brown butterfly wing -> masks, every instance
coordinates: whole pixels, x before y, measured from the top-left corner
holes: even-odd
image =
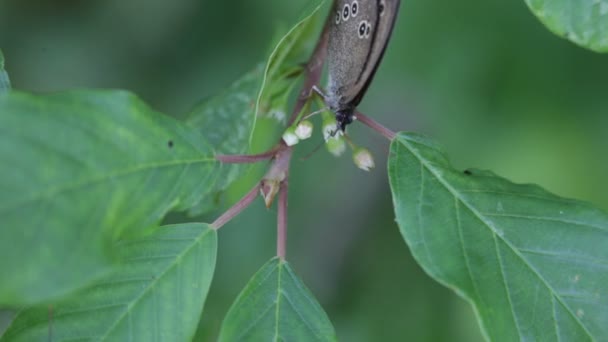
[[[334,111],[347,108],[353,108],[358,105],[372,80],[384,53],[387,43],[390,38],[401,0],[361,0],[355,1],[339,0],[334,3],[333,21],[330,27],[328,64],[330,79],[328,90],[328,103]],[[337,14],[339,10],[343,11],[346,5],[352,6],[356,1],[358,8],[357,14],[346,21],[338,21]],[[362,38],[359,34],[363,23],[367,23],[366,31]]]
[[[360,80],[364,71],[364,66],[371,50],[373,37],[373,24],[377,17],[377,0],[336,0],[329,20],[331,20],[330,26],[328,50],[328,68],[329,74],[328,103],[334,111],[341,109],[347,104],[352,101],[361,87],[357,83],[364,84]],[[359,34],[362,27],[363,34]],[[352,11],[354,6],[357,11]],[[368,24],[370,27],[368,33]]]
[[[357,94],[352,102],[353,106],[357,106],[361,100],[370,84],[384,55],[387,46],[393,30],[400,4],[400,0],[384,0],[382,1],[378,1],[379,5],[384,7],[382,11],[379,11],[378,27],[372,48],[368,63],[362,75],[361,80],[363,82],[363,86],[359,88]]]

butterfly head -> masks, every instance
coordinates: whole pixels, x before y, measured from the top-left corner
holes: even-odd
[[[335,117],[338,124],[338,128],[343,132],[345,132],[346,126],[351,123],[353,122],[353,115],[354,109],[352,108],[345,108],[347,109],[343,109],[336,111]]]

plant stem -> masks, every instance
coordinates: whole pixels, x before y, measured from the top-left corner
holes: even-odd
[[[260,188],[260,184],[258,183],[242,198],[235,204],[219,217],[211,224],[211,228],[217,230],[239,214],[243,210],[250,205],[257,196]]]
[[[284,260],[286,255],[287,231],[287,194],[288,186],[287,177],[291,156],[293,149],[280,140],[276,147],[264,153],[253,155],[216,155],[217,160],[224,163],[252,163],[275,158],[267,174],[264,179],[280,180],[277,226],[277,256]],[[327,21],[315,48],[305,67],[303,84],[289,120],[287,126],[291,126],[295,121],[311,95],[312,88],[317,85],[320,79],[323,65],[326,56],[329,31],[329,21]],[[261,182],[254,187],[247,194],[212,223],[211,228],[217,230],[227,223],[253,202],[261,186]]]
[[[287,124],[288,127],[294,123],[303,107],[310,98],[313,87],[317,85],[320,79],[323,65],[327,52],[327,46],[329,34],[330,21],[328,20],[325,25],[313,52],[306,65],[304,81],[297,100],[293,108],[291,116]],[[291,147],[285,146],[286,157],[276,161],[277,165],[280,163],[284,165],[277,167],[285,170],[285,178],[280,184],[277,220],[277,255],[281,260],[285,260],[286,256],[287,232],[288,183],[287,176],[289,170],[289,165],[292,149]]]
[[[280,143],[281,148],[278,149],[275,155],[275,158],[263,179],[275,181],[279,183],[285,180],[289,170],[291,157],[293,153],[293,149],[289,147],[283,143]]]
[[[356,118],[362,123],[374,130],[385,137],[391,141],[396,137],[396,133],[385,127],[376,121],[367,116],[362,113],[357,111],[355,114]]]
[[[290,118],[287,125],[289,127],[294,123],[298,115],[308,100],[310,98],[313,86],[317,85],[320,79],[323,65],[327,51],[327,45],[329,34],[329,21],[327,21],[325,25],[315,48],[305,67],[305,78],[297,100],[295,104]]]
[[[268,160],[274,157],[275,154],[279,148],[275,147],[267,151],[259,154],[249,155],[225,155],[219,154],[215,156],[216,160],[217,160],[223,163],[253,163]]]
[[[285,260],[286,256],[287,232],[287,227],[288,189],[288,184],[287,180],[281,183],[279,193],[278,207],[277,222],[277,255],[281,260]]]

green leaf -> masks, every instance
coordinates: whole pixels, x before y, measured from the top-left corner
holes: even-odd
[[[310,292],[294,273],[287,262],[273,258],[256,273],[238,297],[230,309],[223,323],[219,340],[226,341],[336,341],[334,330],[326,314]]]
[[[51,314],[46,306],[33,307],[20,312],[2,337],[0,341],[87,340],[134,341],[190,341],[194,335],[213,276],[216,261],[217,233],[206,224],[191,223],[162,227],[150,236],[136,240],[119,243],[118,249],[125,262],[110,275],[66,300],[52,306]]]
[[[249,138],[253,128],[256,97],[261,83],[263,68],[260,66],[244,76],[221,93],[204,101],[193,109],[187,117],[186,123],[198,130],[214,148],[218,154],[243,154],[249,152]],[[250,166],[245,164],[221,164],[221,179],[215,184],[213,191],[218,193],[224,190],[242,174]],[[189,209],[189,214],[193,216],[199,215],[215,205],[214,200],[218,196],[208,196],[201,198],[201,202]]]
[[[392,143],[388,167],[397,223],[414,256],[427,273],[471,302],[475,308],[483,329],[489,340],[551,340],[574,341],[608,339],[608,231],[608,215],[585,203],[558,197],[534,185],[514,184],[487,171],[473,171],[460,172],[452,168],[440,148],[428,139],[417,135],[401,133]]]
[[[259,91],[256,103],[255,118],[269,116],[273,117],[280,121],[284,121],[287,115],[286,111],[290,94],[295,85],[302,70],[302,64],[306,62],[317,39],[315,35],[316,29],[324,18],[324,14],[320,10],[325,2],[324,0],[316,0],[308,3],[307,8],[301,12],[305,13],[287,33],[281,37],[270,54],[263,74],[262,85]]]
[[[282,122],[286,120],[288,103],[293,90],[298,83],[299,77],[303,69],[302,63],[306,61],[316,41],[316,29],[322,16],[320,11],[325,0],[316,0],[309,3],[303,13],[305,13],[289,31],[278,39],[271,52],[265,66],[259,66],[235,82],[223,92],[202,102],[191,111],[186,120],[188,124],[198,129],[214,147],[219,154],[243,154],[250,151],[250,145],[257,117],[272,117]],[[222,177],[213,190],[217,196],[207,196],[188,211],[191,216],[203,214],[217,205],[219,194],[249,169],[249,165],[230,164],[232,165],[222,165]]]
[[[565,38],[579,45],[598,52],[608,52],[608,1],[604,0],[578,1],[576,0],[526,0],[527,4],[532,11],[551,31],[557,35]]]
[[[4,68],[4,57],[2,52],[0,49],[0,94],[4,93],[11,89],[11,86],[9,77],[7,73]]]
[[[218,164],[214,159],[212,149],[195,130],[152,110],[133,95],[120,91],[77,91],[39,96],[13,91],[0,97],[0,216],[0,305],[19,306],[28,305],[68,293],[107,272],[113,258],[110,251],[112,241],[127,234],[136,235],[153,226],[171,209],[187,209],[206,195],[214,181]]]

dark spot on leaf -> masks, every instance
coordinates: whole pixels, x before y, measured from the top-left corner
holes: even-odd
[[[472,175],[473,174],[472,171],[467,169],[468,170],[464,170],[464,174],[467,175]]]
[[[169,148],[173,148],[174,144],[172,140],[169,140],[167,144]]]

